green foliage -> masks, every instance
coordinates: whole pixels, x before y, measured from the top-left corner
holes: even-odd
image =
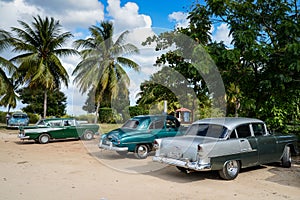
[[[71,49],[63,48],[63,46],[72,35],[70,32],[61,33],[61,24],[53,18],[44,17],[44,19],[38,16],[33,18],[33,22],[29,25],[23,21],[19,21],[21,28],[11,26],[12,34],[5,35],[4,40],[0,42],[0,44],[8,44],[17,55],[9,60],[18,66],[16,73],[13,74],[13,80],[10,85],[10,91],[4,102],[0,103],[2,104],[14,107],[16,99],[15,90],[17,90],[18,84],[27,86],[34,90],[41,87],[45,92],[45,96],[40,99],[44,99],[44,106],[43,117],[46,117],[47,109],[47,92],[60,88],[61,84],[68,86],[69,78],[68,74],[58,57],[68,55],[77,54],[77,51]],[[0,36],[0,41],[3,35],[1,31]],[[51,114],[53,111],[49,111]]]
[[[121,115],[116,113],[116,111],[110,108],[100,108],[99,111],[99,122],[102,123],[116,123],[122,121],[122,117]]]
[[[290,131],[287,124],[293,121],[298,121],[300,117],[299,107],[300,103],[300,89],[299,85],[300,75],[300,45],[299,4],[296,0],[280,1],[276,0],[254,1],[244,0],[240,1],[234,0],[206,0],[205,5],[195,4],[189,13],[190,25],[186,28],[182,28],[147,39],[143,44],[146,45],[156,41],[158,51],[175,45],[175,50],[169,51],[157,59],[156,65],[165,65],[181,73],[192,87],[200,103],[200,108],[196,110],[204,117],[209,116],[213,113],[220,113],[214,111],[211,92],[209,88],[214,86],[215,82],[210,82],[202,76],[209,70],[211,60],[206,57],[200,57],[207,51],[218,68],[224,83],[226,94],[223,98],[227,103],[227,116],[241,116],[261,118],[269,124],[269,128],[286,132]],[[162,85],[143,82],[140,103],[146,102],[150,105],[166,93]],[[228,48],[223,42],[212,42],[209,33],[210,27],[214,25],[220,26],[220,22],[228,26],[233,40]],[[203,49],[196,45],[185,45],[187,40],[176,35],[181,32],[194,40],[196,44],[203,44]],[[195,56],[197,60],[196,65],[203,74],[199,75],[198,71],[189,64],[194,61]],[[177,101],[178,95],[175,95],[170,101]],[[215,95],[219,98],[217,101],[221,100],[221,96]],[[212,75],[209,79],[217,78]],[[176,80],[172,83],[176,86]]]
[[[37,114],[29,113],[27,113],[27,114],[29,118],[29,123],[31,124],[35,124],[39,119],[40,121],[41,116]]]
[[[103,21],[97,26],[91,26],[89,29],[91,37],[87,39],[81,39],[74,42],[74,48],[81,49],[80,54],[83,58],[81,62],[77,65],[72,74],[75,75],[74,82],[78,85],[81,92],[84,93],[88,91],[94,93],[94,95],[90,95],[85,109],[89,110],[94,110],[93,107],[94,101],[96,104],[95,112],[97,113],[103,102],[111,102],[112,99],[116,99],[120,91],[125,91],[124,95],[126,95],[128,85],[130,81],[128,76],[123,67],[128,67],[136,71],[139,71],[139,65],[133,61],[123,56],[138,53],[138,48],[130,43],[126,43],[125,37],[128,35],[128,31],[122,32],[114,43],[113,38],[113,24],[107,21]],[[107,96],[108,101],[102,98]],[[97,114],[95,121],[97,121]]]
[[[131,117],[137,116],[140,115],[147,115],[149,114],[149,110],[145,109],[141,106],[130,106],[129,109],[129,113]]]
[[[7,112],[4,112],[0,111],[0,123],[4,123],[5,125],[6,121],[6,116]]]
[[[29,104],[23,108],[23,111],[29,113],[34,113],[43,116],[44,109],[44,105],[42,100],[44,96],[44,90],[40,89],[33,90],[29,88],[23,88],[18,91],[20,95],[21,102],[24,104]],[[66,101],[67,99],[64,93],[58,90],[54,90],[54,91],[48,93],[48,103],[47,116],[53,116],[60,117],[66,114]]]

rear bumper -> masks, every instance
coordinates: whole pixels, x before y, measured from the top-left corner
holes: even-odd
[[[210,163],[202,163],[196,162],[184,161],[170,158],[155,156],[153,158],[154,163],[155,162],[163,163],[166,164],[181,167],[194,170],[197,171],[209,171],[211,170],[211,166]]]
[[[119,147],[113,146],[113,143],[108,144],[110,145],[104,144],[103,143],[101,139],[100,142],[98,146],[100,149],[104,149],[114,151],[128,151],[128,147]]]

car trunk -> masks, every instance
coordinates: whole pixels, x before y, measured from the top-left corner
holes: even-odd
[[[197,161],[198,146],[199,144],[215,142],[219,140],[215,138],[203,137],[187,136],[183,136],[181,137],[167,138],[163,139],[161,145],[160,143],[159,156],[164,157],[166,157],[181,160]]]

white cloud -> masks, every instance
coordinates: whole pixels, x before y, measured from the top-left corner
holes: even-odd
[[[218,42],[223,41],[225,45],[229,46],[232,44],[230,44],[232,40],[232,36],[230,35],[229,37],[229,32],[230,32],[229,28],[227,24],[222,23],[222,24],[219,25],[216,30],[213,27],[212,32],[212,34],[214,30],[215,32],[213,35],[213,38],[212,39]]]
[[[120,0],[110,0],[106,1],[108,2],[107,10],[109,14],[112,18],[112,20],[114,24],[115,29],[115,33],[123,32],[123,31],[127,30],[131,30],[137,28],[150,28],[152,24],[152,22],[150,16],[139,14],[139,8],[137,4],[136,3],[130,2],[126,3],[123,7],[121,7],[120,2]]]
[[[175,21],[176,25],[176,28],[184,28],[188,27],[189,23],[189,20],[187,19],[188,15],[188,13],[180,12],[174,12],[168,16],[170,21]]]
[[[4,29],[8,29],[13,26],[18,26],[17,20],[21,20],[28,23],[32,22],[32,16],[36,16],[39,15],[43,17],[47,16],[50,17],[54,17],[54,19],[59,20],[61,25],[69,30],[75,30],[78,28],[83,28],[85,29],[99,21],[104,20],[104,7],[102,3],[98,2],[98,0],[63,0],[65,1],[57,0],[46,1],[34,0],[20,0],[6,1],[0,0],[0,12],[3,20],[0,21],[0,27]]]

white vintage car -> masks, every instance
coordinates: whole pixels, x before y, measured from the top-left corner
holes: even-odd
[[[258,119],[244,118],[211,118],[197,121],[190,126],[185,135],[173,138],[156,139],[154,145],[156,152],[153,161],[176,166],[180,171],[194,171],[217,170],[222,179],[231,180],[236,178],[241,168],[243,168],[280,161],[283,167],[291,167],[291,153],[297,153],[297,138],[293,135],[274,135],[269,133],[264,122]]]

